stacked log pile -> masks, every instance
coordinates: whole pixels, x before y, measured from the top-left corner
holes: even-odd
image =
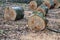
[[[23,19],[24,18],[24,14],[28,20],[28,25],[30,29],[35,30],[41,30],[45,29],[46,25],[47,26],[46,22],[47,24],[46,19],[46,15],[48,14],[49,15],[48,10],[51,9],[56,8],[56,6],[60,4],[59,3],[57,0],[34,0],[36,1],[32,0],[34,1],[30,0],[31,1],[29,4],[30,9],[34,10],[32,11],[34,12],[23,11],[25,10],[21,7],[9,7],[5,8],[4,19],[9,20],[16,20]],[[24,3],[26,0],[14,0],[16,1],[13,0],[13,2],[15,2],[22,3],[20,2]],[[56,15],[58,17],[56,14],[52,13],[54,16],[53,18],[52,14],[50,17],[52,16],[53,19],[54,17],[56,18]],[[10,2],[9,0],[8,2]],[[49,17],[50,16],[48,16],[48,17]],[[29,0],[28,0],[28,1],[29,1]],[[24,2],[23,2],[23,1],[24,1]],[[55,20],[55,19],[54,19],[54,20]]]
[[[56,22],[56,23],[59,23],[57,21],[59,21],[60,19],[58,19],[56,20],[56,17],[60,18],[58,15],[59,15],[58,13],[48,13],[48,11],[49,9],[52,9],[59,3],[57,0],[48,0],[48,1],[46,0],[45,2],[43,2],[43,4],[39,4],[40,6],[35,6],[38,5],[38,3],[34,1],[32,1],[30,2],[30,8],[33,9],[33,11],[37,11],[36,13],[35,12],[33,12],[34,15],[33,15],[28,19],[28,25],[32,30],[43,30],[45,27],[48,26],[48,24],[50,25],[49,23],[47,23],[47,21],[46,20],[50,21],[48,19],[46,19],[46,16],[48,14],[48,16],[47,17],[49,17],[50,16],[51,18],[55,18],[54,20],[53,19],[50,19],[50,20],[53,20],[52,22],[53,22],[53,24],[51,23],[51,24],[56,26],[57,24],[56,25],[54,24]],[[54,12],[59,12],[60,13],[59,11],[60,11],[60,10],[59,11],[54,11]],[[58,29],[60,33],[60,30]],[[51,15],[49,15],[49,14],[51,14]],[[46,23],[47,23],[47,26]],[[52,30],[55,31],[55,30]],[[35,5],[35,4],[37,4]],[[39,13],[39,12],[41,12]],[[42,18],[42,17],[44,17]],[[30,20],[30,19],[32,19]],[[38,0],[39,1],[39,0]],[[46,2],[47,1],[47,2]],[[34,2],[34,3],[33,2]],[[53,14],[53,15],[52,15]],[[53,27],[53,26],[52,27]],[[57,31],[56,32],[57,32]]]
[[[35,10],[42,4],[45,4],[49,9],[54,8],[58,8],[56,6],[60,4],[59,0],[36,0],[34,2],[34,0],[29,3],[30,7],[29,5],[30,9]]]
[[[42,12],[36,11],[38,12],[33,12],[34,16],[33,14],[30,18],[29,16],[28,22],[28,26],[30,29],[35,31],[40,30],[40,31],[45,29],[45,28],[51,31],[53,31],[59,33],[60,33],[60,9],[53,9],[49,10],[47,14],[46,15],[45,17],[44,14]],[[47,20],[47,21],[46,22],[46,20]]]

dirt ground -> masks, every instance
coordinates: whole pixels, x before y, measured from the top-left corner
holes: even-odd
[[[7,21],[3,19],[3,17],[4,11],[3,13],[5,4],[3,5],[1,5],[0,8],[0,31],[1,29],[2,33],[0,33],[0,40],[60,40],[60,33],[58,33],[52,32],[46,29],[44,31],[32,32],[28,27],[27,29],[28,25],[27,27],[27,21],[29,21],[25,18],[21,20],[15,21]],[[20,6],[21,6],[26,10],[28,10],[28,7],[26,7],[26,4],[17,4],[13,3],[15,4],[8,4],[8,6],[17,6],[15,5]]]

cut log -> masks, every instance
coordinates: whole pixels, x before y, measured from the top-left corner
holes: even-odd
[[[59,8],[60,6],[60,0],[54,0],[55,6],[54,8]]]
[[[43,4],[41,5],[37,8],[37,11],[39,11],[43,13],[45,16],[46,14],[47,13],[49,8],[47,6]]]
[[[15,7],[7,7],[5,8],[4,19],[7,20],[18,20],[23,18],[24,16],[24,9],[21,7],[17,7],[19,6]]]
[[[47,7],[48,6],[49,9],[54,8],[55,4],[56,4],[58,3],[54,0],[47,0],[49,1],[45,1],[44,3]]]
[[[29,4],[29,8],[33,10],[34,10],[40,5],[43,3],[43,0],[37,0],[35,1],[31,1]]]
[[[45,29],[46,24],[45,23],[45,19],[43,15],[43,13],[39,12],[34,13],[36,12],[32,13],[35,15],[32,15],[30,18],[29,16],[28,23],[28,27],[32,30],[38,31],[38,30],[42,31],[41,30]]]
[[[55,32],[60,32],[60,9],[52,9],[50,10],[49,10],[47,15],[46,18],[48,21],[47,25],[49,30],[51,30]]]

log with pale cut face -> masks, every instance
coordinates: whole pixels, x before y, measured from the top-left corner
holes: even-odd
[[[45,19],[44,18],[43,13],[37,13],[35,14],[30,17],[29,16],[28,23],[28,27],[32,30],[36,31],[40,30],[40,31],[44,29],[46,25],[45,23]]]
[[[29,4],[29,8],[33,10],[36,10],[37,7],[43,3],[43,0],[37,0],[35,1],[31,1]]]
[[[24,16],[24,9],[21,7],[7,7],[5,8],[4,19],[7,20],[18,20],[23,18]]]

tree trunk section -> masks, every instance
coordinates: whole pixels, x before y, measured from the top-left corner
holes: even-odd
[[[15,7],[7,7],[5,8],[4,19],[9,20],[18,20],[23,18],[24,16],[24,9],[21,7],[17,7],[19,6]]]
[[[31,1],[29,4],[30,9],[34,10],[43,3],[43,0],[37,0],[35,1]]]
[[[45,19],[43,13],[37,12],[32,13],[35,14],[31,16],[28,20],[28,25],[30,29],[36,31],[40,31],[44,29],[45,29],[46,24],[45,23]]]

